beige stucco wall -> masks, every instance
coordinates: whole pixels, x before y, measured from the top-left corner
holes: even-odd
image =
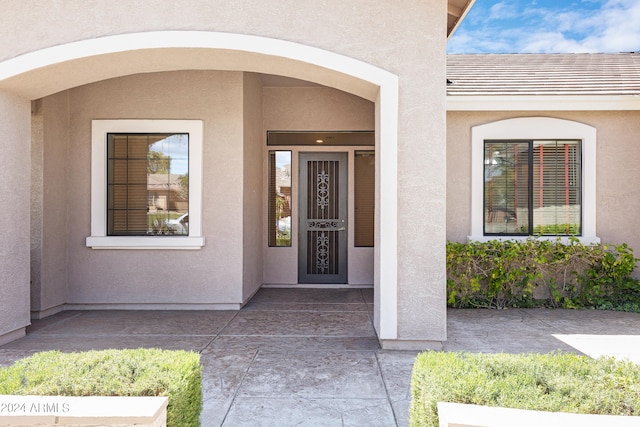
[[[242,269],[243,279],[243,301],[247,301],[259,288],[262,284],[263,264],[262,238],[263,234],[262,222],[263,214],[262,196],[263,182],[262,168],[263,156],[263,148],[265,137],[262,131],[262,84],[257,75],[250,73],[244,73],[243,83],[244,133],[243,166],[244,171],[243,198],[242,214],[243,218],[242,232],[243,236],[243,265]],[[206,183],[205,188],[209,187],[212,183]]]
[[[640,188],[637,184],[640,180],[640,146],[638,139],[640,132],[640,112],[636,111],[565,111],[559,112],[460,112],[447,112],[447,238],[456,241],[465,241],[470,232],[471,180],[471,127],[507,118],[543,116],[572,120],[595,127],[597,132],[596,201],[597,234],[603,242],[617,244],[625,242],[637,251],[640,251],[640,235],[634,231],[637,220],[635,212],[640,211]]]
[[[445,224],[445,54],[446,2],[439,0],[386,1],[374,2],[363,0],[301,3],[293,0],[249,0],[245,2],[194,0],[188,4],[147,0],[132,2],[126,0],[96,1],[82,8],[71,2],[45,1],[35,7],[27,2],[10,0],[4,9],[0,34],[0,60],[46,47],[103,36],[158,30],[194,30],[249,34],[294,42],[323,49],[371,64],[399,76],[398,121],[398,159],[397,224],[384,224],[385,228],[398,226],[397,256],[399,260],[397,277],[388,277],[386,282],[396,302],[390,312],[388,336],[394,336],[397,313],[397,338],[404,340],[440,340],[445,338],[446,326],[444,266]],[[109,301],[108,295],[138,299],[127,276],[143,262],[142,255],[128,256],[123,252],[99,260],[93,251],[68,249],[70,291],[79,301],[90,299]],[[146,79],[133,76],[137,84],[125,90],[94,85],[73,89],[70,94],[71,116],[70,141],[74,147],[87,134],[89,115],[78,109],[77,105],[88,105],[90,113],[113,117],[114,111],[105,100],[113,100],[121,107],[119,114],[140,114],[140,102],[151,102],[153,90],[159,91],[161,87],[149,87]],[[75,184],[68,198],[70,231],[67,242],[77,246],[89,231],[81,225],[88,214],[87,192],[88,188],[87,171],[75,165],[86,164],[86,151],[70,152],[69,181]],[[121,56],[127,60],[122,67],[142,71],[170,67],[181,68],[181,59],[204,52],[172,51],[170,55],[153,57],[151,62],[136,60],[138,54],[134,51]],[[144,116],[165,114],[166,102],[183,105],[185,118],[194,114],[193,106],[170,86],[161,86],[163,93],[154,92],[154,108],[144,110]],[[228,142],[218,156],[237,155],[243,150],[227,141],[242,141],[242,124],[231,120],[216,131]],[[46,80],[54,81],[53,86],[63,88],[66,81],[82,73],[84,68],[71,66],[64,74],[44,73],[26,84],[48,86]],[[242,106],[231,103],[214,112],[221,117],[240,117]],[[157,258],[168,265],[187,260],[187,255],[162,253],[144,258]],[[199,111],[213,112],[218,106],[216,97],[198,106]],[[98,277],[111,276],[109,289],[91,277],[90,272]],[[213,251],[226,242],[222,239],[209,246],[197,256]],[[246,65],[248,70],[265,71],[258,61]],[[211,207],[205,206],[204,214],[215,220]],[[237,267],[234,263],[221,270],[223,275]],[[227,247],[224,255],[243,257]],[[232,228],[243,223],[240,217],[227,226]],[[109,63],[108,72],[117,73],[118,68]],[[152,289],[153,274],[144,285]],[[205,182],[215,172],[205,170]],[[205,156],[211,155],[211,146],[205,146]],[[324,73],[324,83],[330,82],[329,73]],[[225,86],[215,89],[223,92],[232,88]],[[241,190],[231,185],[226,191]],[[234,200],[226,207],[237,208]],[[204,275],[203,271],[195,271],[193,275]],[[240,91],[240,82],[232,86]],[[82,78],[96,79],[92,74]],[[215,69],[214,60],[208,66]],[[86,278],[88,282],[78,286]]]
[[[307,131],[374,130],[375,126],[374,103],[360,97],[351,95],[338,90],[322,86],[315,86],[311,87],[264,87],[264,130],[286,130]]]
[[[66,198],[69,207],[67,241],[69,273],[67,304],[121,303],[242,303],[243,236],[242,231],[244,129],[243,116],[243,75],[239,72],[194,71],[135,75],[96,83],[69,91],[70,119],[70,139],[67,169],[68,181],[74,183]],[[216,184],[205,186],[203,196],[203,233],[207,239],[205,247],[196,251],[94,250],[85,247],[84,240],[90,233],[90,191],[91,119],[108,119],[131,118],[162,119],[166,118],[197,119],[204,121],[204,145],[203,149],[204,181]]]
[[[44,155],[43,151],[44,143],[44,118],[42,112],[42,101],[32,101],[31,128],[31,163],[30,190],[31,194],[30,205],[30,235],[31,239],[30,254],[30,303],[32,311],[37,310],[41,307],[41,292],[42,246],[43,238],[42,234],[43,208],[43,169]]]
[[[79,8],[77,3],[48,0],[39,3],[38,7],[20,0],[7,0],[4,4],[2,21],[7,24],[0,27],[0,39],[4,42],[0,53],[0,60],[50,46],[109,35],[136,32],[164,30],[191,30],[214,31],[258,35],[319,47],[377,64],[387,64],[390,69],[408,69],[410,65],[396,60],[403,56],[412,61],[419,60],[413,54],[430,52],[438,58],[434,65],[444,61],[443,52],[446,34],[446,2],[437,0],[403,2],[401,8],[396,1],[371,2],[367,0],[308,2],[302,5],[297,0],[249,0],[241,2],[230,2],[222,0],[192,0],[187,4],[170,1],[144,0],[133,2],[126,0],[98,0]],[[37,28],[37,31],[18,31],[26,28]]]
[[[68,211],[67,194],[70,190],[67,178],[67,157],[69,153],[69,92],[63,92],[34,103],[34,112],[32,116],[32,131],[36,131],[32,136],[32,222],[32,249],[31,270],[32,292],[31,309],[35,312],[46,312],[65,303],[67,280],[67,215]],[[34,241],[39,238],[39,242]]]
[[[432,10],[412,11],[417,14],[407,22],[421,22],[421,27],[433,30],[422,32],[417,28],[412,29],[412,41],[409,45],[401,44],[403,67],[400,83],[400,98],[398,166],[398,335],[401,340],[446,340],[445,234],[446,230],[446,144],[442,143],[446,139],[445,126],[445,75],[439,75],[438,70],[445,70],[446,43],[438,43],[439,28],[445,27],[446,1],[427,1]]]
[[[0,344],[23,334],[25,326],[29,325],[29,264],[30,242],[29,230],[30,222],[30,126],[31,106],[29,101],[0,91],[0,150],[2,157],[0,172],[0,199],[2,203],[2,214],[0,218]]]
[[[373,104],[361,98],[326,87],[290,88],[263,88],[260,78],[252,73],[203,71],[181,71],[137,75],[104,81],[52,95],[36,103],[43,123],[41,148],[44,160],[42,171],[34,164],[34,180],[43,181],[41,227],[33,226],[34,241],[42,234],[41,257],[33,266],[41,280],[33,287],[42,302],[33,311],[46,311],[64,303],[81,305],[110,304],[242,304],[263,284],[263,274],[273,268],[273,260],[263,268],[263,256],[265,245],[264,220],[266,129],[327,130],[370,129],[374,126]],[[204,141],[203,230],[206,241],[205,247],[196,251],[95,250],[85,247],[84,240],[90,233],[90,141],[91,119],[131,118],[163,118],[202,119],[205,124]],[[351,248],[356,267],[354,283],[373,283],[372,248]],[[293,280],[285,283],[296,283],[296,252],[282,264],[293,267]]]

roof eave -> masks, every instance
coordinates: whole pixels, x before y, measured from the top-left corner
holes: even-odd
[[[506,96],[494,95],[472,96],[456,96],[448,95],[446,99],[447,111],[627,111],[640,110],[640,95],[565,95],[561,96],[555,95],[512,95]]]
[[[447,28],[447,40],[453,35],[455,31],[462,22],[471,8],[475,2],[475,0],[468,0],[465,5],[460,9],[452,5],[450,0],[447,4],[448,8],[447,14],[450,15],[455,16],[456,18],[452,26]]]

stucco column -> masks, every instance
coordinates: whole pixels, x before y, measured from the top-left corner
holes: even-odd
[[[381,340],[384,348],[395,349],[440,349],[446,338],[446,113],[446,37],[434,36],[423,28],[445,28],[446,2],[428,1],[431,7],[423,9],[425,13],[414,23],[416,27],[413,36],[403,39],[394,52],[397,56],[399,81],[397,187],[397,335],[396,339]]]
[[[30,272],[29,250],[30,246],[30,101],[0,90],[0,154],[3,158],[0,172],[0,239],[0,345],[24,335],[24,329],[30,322],[29,292]]]

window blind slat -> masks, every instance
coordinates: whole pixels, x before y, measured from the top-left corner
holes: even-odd
[[[107,235],[160,235],[175,234],[188,235],[188,181],[188,134],[167,134],[159,135],[137,134],[107,134]],[[171,153],[182,153],[177,156],[183,160],[177,170],[172,170]]]
[[[355,179],[354,184],[355,190],[354,211],[355,209],[354,240],[354,245],[361,247],[374,247],[375,189],[375,151],[355,151]]]

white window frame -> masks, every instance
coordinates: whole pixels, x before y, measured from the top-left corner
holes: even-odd
[[[203,122],[199,120],[132,120],[92,120],[91,181],[91,236],[86,238],[86,246],[96,249],[198,249],[204,246],[204,236],[202,236],[201,216],[202,212],[202,178]],[[107,236],[107,133],[189,133],[189,236]]]
[[[471,179],[472,183],[471,212],[471,235],[467,238],[472,241],[507,240],[525,240],[534,236],[509,236],[484,235],[483,224],[484,144],[485,140],[580,140],[582,144],[581,152],[582,178],[582,192],[581,196],[582,206],[582,234],[576,237],[584,244],[597,244],[601,241],[596,235],[596,128],[582,123],[563,119],[544,117],[525,117],[520,118],[507,119],[472,127],[472,164]],[[535,238],[555,241],[559,236],[535,236]],[[569,241],[569,236],[560,238],[564,243]]]

